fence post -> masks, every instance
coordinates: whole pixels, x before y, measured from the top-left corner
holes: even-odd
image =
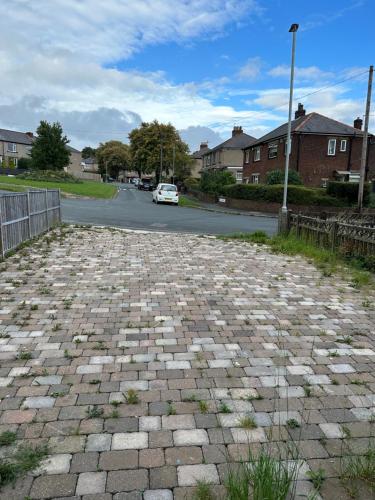
[[[31,218],[30,201],[30,192],[28,189],[27,194],[27,207],[28,221],[28,225],[29,239],[31,239]]]
[[[61,224],[61,192],[59,188],[58,191],[58,196],[59,212],[59,221]]]
[[[336,248],[337,244],[337,237],[338,227],[338,223],[337,221],[333,221],[332,223],[331,232],[331,250],[334,252]]]
[[[290,230],[290,215],[291,211],[289,209],[287,212],[283,212],[281,208],[279,211],[278,222],[278,234],[288,234]]]
[[[5,240],[4,235],[3,216],[3,212],[2,207],[3,205],[2,200],[3,200],[5,204],[5,200],[4,197],[0,198],[0,237],[1,255],[3,260],[5,257],[5,251],[4,246]]]
[[[47,191],[48,191],[46,188],[45,193],[45,206],[46,222],[46,229],[48,232],[49,227],[48,212],[48,202]]]
[[[296,225],[296,234],[297,238],[300,238],[301,228],[300,224],[301,222],[301,217],[300,213],[297,214]]]

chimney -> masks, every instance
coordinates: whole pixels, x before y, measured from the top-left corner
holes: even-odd
[[[200,151],[204,149],[208,148],[208,143],[206,142],[202,142],[200,145]]]
[[[359,117],[357,117],[354,121],[353,125],[354,127],[355,128],[359,130],[363,130],[362,129],[363,120]]]
[[[298,108],[295,112],[295,119],[299,118],[306,115],[306,111],[303,106],[304,105],[300,103],[298,104]]]
[[[232,137],[234,137],[236,135],[242,134],[243,132],[242,126],[234,126],[232,132]]]
[[[26,132],[26,135],[31,138],[33,138],[34,137],[33,132]]]

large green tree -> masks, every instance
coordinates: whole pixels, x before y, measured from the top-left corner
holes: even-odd
[[[36,131],[37,136],[33,142],[31,150],[31,157],[34,168],[45,170],[62,170],[69,165],[70,157],[70,153],[67,147],[69,141],[63,132],[62,126],[57,122],[51,124],[46,121],[41,121]]]
[[[96,156],[96,149],[89,146],[87,146],[82,149],[81,154],[83,159],[91,158],[95,158]]]
[[[160,179],[169,180],[174,173],[174,180],[182,180],[190,175],[191,165],[188,145],[183,142],[176,129],[170,124],[163,124],[156,121],[149,123],[144,122],[137,128],[132,130],[129,135],[130,143],[130,149],[133,167],[138,173],[140,177],[144,174],[154,175],[158,183]]]
[[[117,178],[120,170],[129,170],[131,166],[129,146],[119,141],[112,140],[105,143],[101,143],[96,152],[96,157],[98,160],[99,168],[99,172],[103,175],[107,174],[112,177]]]

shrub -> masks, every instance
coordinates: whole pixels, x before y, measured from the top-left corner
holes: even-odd
[[[18,161],[18,168],[21,169],[31,170],[32,168],[32,159],[30,158],[20,158]]]
[[[349,204],[355,204],[358,199],[358,192],[359,184],[357,183],[345,182],[329,181],[327,188],[327,194],[343,200]],[[367,206],[370,201],[370,184],[366,182],[364,186],[363,199],[363,204]]]
[[[221,189],[220,193],[231,198],[282,203],[283,197],[283,185],[241,184],[232,184]],[[288,189],[288,203],[299,205],[344,206],[343,201],[327,195],[323,189],[317,188],[309,188],[301,186],[290,185]]]
[[[266,182],[266,184],[271,185],[280,184],[284,184],[285,174],[285,172],[281,170],[274,170],[267,173]],[[302,182],[300,177],[298,173],[294,170],[289,170],[288,175],[288,184],[291,185],[302,185]]]
[[[200,182],[200,188],[203,192],[211,194],[216,194],[220,193],[223,187],[227,185],[233,184],[235,180],[233,175],[229,172],[225,170],[217,171],[203,172]]]
[[[189,177],[184,180],[184,184],[188,191],[189,190],[193,188],[198,189],[199,187],[199,179],[193,178],[194,177]]]
[[[68,173],[63,171],[41,170],[32,170],[29,172],[18,175],[18,178],[29,180],[40,181],[54,182],[75,183],[82,183],[81,180]]]

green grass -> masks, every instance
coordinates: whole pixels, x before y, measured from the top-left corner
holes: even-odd
[[[6,459],[0,459],[0,488],[8,484],[13,483],[20,477],[24,476],[26,473],[35,469],[39,466],[41,461],[48,455],[48,448],[44,445],[33,447],[27,445],[19,447],[15,453],[10,457]]]
[[[358,259],[348,260],[336,253],[324,248],[316,246],[292,235],[285,236],[280,235],[269,237],[262,231],[257,231],[253,233],[235,233],[231,235],[223,236],[217,236],[217,238],[225,240],[235,240],[268,245],[273,253],[280,253],[291,256],[297,255],[301,255],[315,264],[317,268],[321,270],[324,276],[328,276],[339,271],[345,271],[345,276],[347,276],[347,268],[350,272],[350,283],[355,289],[372,284],[373,278],[372,273],[362,270]]]
[[[211,485],[202,479],[201,481],[197,481],[197,484],[194,493],[193,499],[196,500],[214,500],[214,497],[211,489]]]
[[[19,191],[25,191],[25,187],[29,187],[47,189],[61,189],[62,192],[81,196],[86,196],[96,198],[112,198],[117,191],[117,187],[111,184],[91,181],[85,181],[76,184],[72,183],[41,181],[28,180],[15,177],[0,176],[0,188],[5,189],[9,188],[12,192],[16,190],[15,186],[20,186]]]
[[[363,455],[358,455],[348,456],[344,458],[343,463],[344,464],[341,477],[345,481],[351,483],[356,480],[361,480],[366,482],[375,493],[375,447],[371,445]]]
[[[180,195],[179,198],[179,206],[184,207],[195,208],[199,208],[200,206],[200,204],[196,201],[189,198],[183,195]]]
[[[14,432],[9,431],[5,431],[0,434],[0,446],[8,446],[15,442],[16,438],[16,433]]]

